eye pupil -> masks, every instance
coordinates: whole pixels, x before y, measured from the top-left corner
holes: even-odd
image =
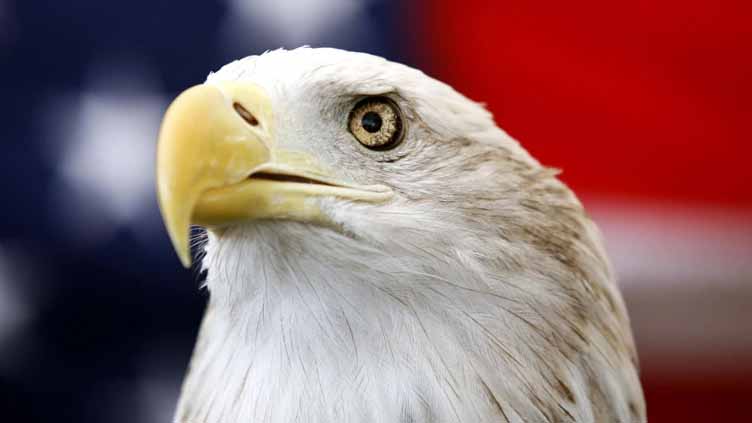
[[[363,115],[361,122],[362,127],[369,133],[373,133],[377,132],[381,129],[382,125],[382,118],[377,112],[370,111]]]
[[[388,97],[380,96],[370,96],[362,99],[355,104],[348,115],[347,125],[350,133],[363,146],[371,150],[384,151],[394,148],[401,143],[404,133],[402,115],[398,105]]]

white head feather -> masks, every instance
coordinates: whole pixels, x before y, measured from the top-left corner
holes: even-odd
[[[266,221],[230,228],[219,237],[209,235],[204,263],[211,298],[175,419],[180,423],[283,422],[644,422],[645,410],[628,319],[595,228],[572,193],[495,124],[490,114],[446,85],[411,68],[369,55],[330,49],[302,48],[290,51],[278,50],[232,62],[209,76],[208,81],[247,80],[263,86],[270,95],[276,115],[277,143],[313,154],[342,177],[362,183],[388,185],[398,193],[394,201],[379,205],[324,199],[322,206],[337,228],[328,228],[287,221]],[[388,94],[403,109],[407,127],[406,140],[391,152],[372,152],[359,145],[347,131],[347,114],[358,97]]]

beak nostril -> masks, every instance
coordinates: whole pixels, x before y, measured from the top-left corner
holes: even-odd
[[[238,114],[249,124],[252,126],[258,126],[259,122],[254,115],[250,112],[238,102],[234,102],[233,107]]]

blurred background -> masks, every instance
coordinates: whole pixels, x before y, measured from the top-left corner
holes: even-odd
[[[206,299],[199,274],[181,268],[162,227],[155,199],[153,173],[156,132],[165,106],[178,93],[230,60],[282,46],[330,46],[369,52],[419,67],[490,107],[498,122],[545,164],[564,169],[563,178],[580,196],[602,228],[631,313],[639,351],[651,422],[740,421],[748,417],[752,385],[752,37],[752,2],[737,0],[681,0],[615,2],[395,0],[226,0],[204,1],[132,0],[127,2],[0,0],[0,118],[2,206],[0,225],[0,409],[6,422],[169,422]]]

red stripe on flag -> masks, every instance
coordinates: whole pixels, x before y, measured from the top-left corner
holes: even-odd
[[[490,2],[478,0],[453,1],[439,0],[427,6],[422,49],[428,49],[432,73],[478,101],[487,102],[501,126],[522,142],[544,164],[565,169],[563,177],[577,192],[732,206],[752,207],[752,24],[752,1],[680,1],[613,3],[606,2],[512,1]]]

